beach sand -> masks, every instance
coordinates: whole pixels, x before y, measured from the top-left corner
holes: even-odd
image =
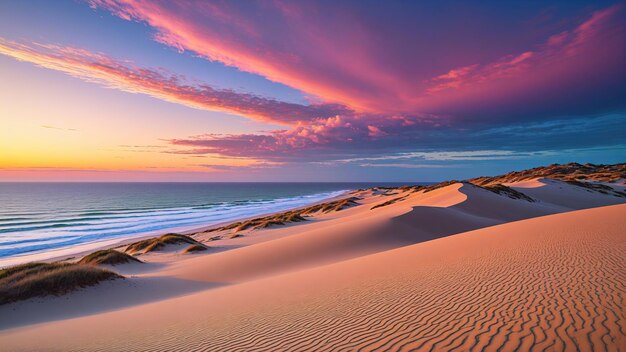
[[[626,199],[598,193],[557,180],[537,179],[507,185],[533,198],[534,202],[514,199],[462,182],[430,191],[363,191],[355,193],[361,204],[341,211],[315,216],[309,221],[259,230],[241,232],[243,236],[231,239],[219,232],[201,232],[194,236],[211,247],[201,254],[183,255],[178,249],[139,256],[148,263],[112,267],[128,279],[111,281],[59,297],[46,297],[0,306],[0,345],[3,351],[76,350],[127,351],[131,350],[264,351],[299,350],[348,351],[355,350],[530,350],[618,350],[626,345],[626,261],[626,232],[623,225]],[[223,235],[223,239],[207,242],[216,235]]]

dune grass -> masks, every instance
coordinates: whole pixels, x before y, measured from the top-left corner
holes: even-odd
[[[137,253],[146,253],[163,249],[166,245],[187,244],[198,244],[200,243],[188,236],[174,233],[169,233],[171,234],[166,234],[159,237],[152,238],[133,243],[127,246],[125,250],[126,253],[136,254]]]
[[[445,187],[455,184],[460,182],[461,181],[454,180],[450,180],[448,181],[440,182],[440,183],[433,185],[427,186],[423,186],[417,190],[423,190],[425,194],[426,193]]]
[[[564,181],[571,181],[590,180],[604,182],[614,182],[626,178],[626,163],[609,165],[597,164],[589,164],[570,163],[566,164],[555,164],[519,171],[511,172],[503,175],[495,176],[487,176],[479,177],[468,180],[471,183],[482,186],[499,183],[511,183],[536,178],[545,178],[558,179]]]
[[[377,204],[370,208],[370,210],[373,210],[378,208],[387,206],[403,200],[407,198],[409,196],[407,195],[403,196],[397,197],[383,203]]]
[[[589,190],[601,193],[607,195],[612,195],[618,197],[626,197],[626,193],[615,189],[613,187],[603,184],[586,182],[574,180],[568,180],[567,183],[575,186],[585,188]]]
[[[352,197],[315,205],[282,213],[267,216],[244,221],[236,222],[223,226],[208,230],[205,232],[211,232],[232,230],[236,232],[247,230],[265,229],[274,226],[284,225],[289,223],[307,221],[306,216],[311,216],[317,213],[329,213],[341,210],[359,204],[355,201],[359,198],[353,197]],[[232,236],[229,238],[237,238]]]
[[[530,202],[536,202],[533,198],[521,192],[504,185],[500,184],[493,184],[485,186],[476,186],[483,188],[499,195],[503,195],[513,199],[519,199],[524,200]]]
[[[187,254],[190,253],[194,253],[198,252],[205,251],[208,249],[207,247],[201,244],[192,244],[183,251],[183,253]]]
[[[103,281],[123,277],[115,273],[91,266],[69,263],[29,263],[0,270],[0,305],[8,303],[40,296],[53,295],[61,295],[80,288],[95,285]]]
[[[134,257],[124,253],[111,249],[106,249],[94,252],[84,257],[78,262],[79,264],[94,265],[114,265],[137,262],[138,263],[143,263]]]

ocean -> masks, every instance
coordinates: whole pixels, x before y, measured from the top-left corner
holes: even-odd
[[[164,233],[170,230],[205,226],[299,207],[338,196],[347,191],[374,186],[389,186],[400,185],[394,183],[82,183],[0,183],[0,259],[33,254],[85,244],[143,236],[152,233]]]

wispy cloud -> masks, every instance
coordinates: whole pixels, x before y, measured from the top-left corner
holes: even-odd
[[[48,125],[42,125],[40,126],[41,128],[50,129],[64,131],[70,131],[74,132],[79,130],[72,128],[64,128]]]
[[[236,165],[214,164],[196,164],[191,166],[198,166],[214,172],[221,172],[240,171],[244,170],[247,171],[251,171],[263,169],[275,168],[279,167],[285,163],[273,162],[259,162],[243,165]]]
[[[412,152],[398,153],[374,157],[363,157],[347,159],[334,160],[329,162],[336,163],[350,163],[368,161],[381,161],[414,159],[430,161],[445,161],[478,160],[489,160],[510,159],[529,156],[533,153],[523,153],[507,150],[481,150],[479,151],[443,151],[421,152]],[[423,164],[426,165],[434,165],[432,164]]]
[[[410,169],[433,168],[448,168],[455,167],[455,165],[448,164],[444,165],[438,164],[421,164],[399,163],[383,163],[379,164],[375,163],[366,163],[362,164],[359,164],[359,166],[364,167],[368,167],[391,168],[405,168]]]
[[[288,124],[350,112],[346,107],[334,104],[323,104],[303,105],[285,102],[248,93],[216,88],[204,83],[191,84],[182,76],[164,70],[139,67],[128,61],[115,59],[101,53],[91,52],[84,49],[50,44],[24,44],[0,38],[0,53],[22,61],[30,62],[39,66],[63,72],[87,81],[101,84],[105,86],[129,92],[146,94],[164,100],[181,104],[195,108],[228,112],[263,121]]]

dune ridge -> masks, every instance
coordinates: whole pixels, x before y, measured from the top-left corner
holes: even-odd
[[[538,178],[548,178],[569,181],[576,181],[585,180],[605,182],[617,182],[626,179],[626,163],[614,164],[590,164],[569,163],[565,164],[555,164],[519,171],[512,172],[502,175],[477,177],[467,181],[479,185],[499,184],[517,182]]]

